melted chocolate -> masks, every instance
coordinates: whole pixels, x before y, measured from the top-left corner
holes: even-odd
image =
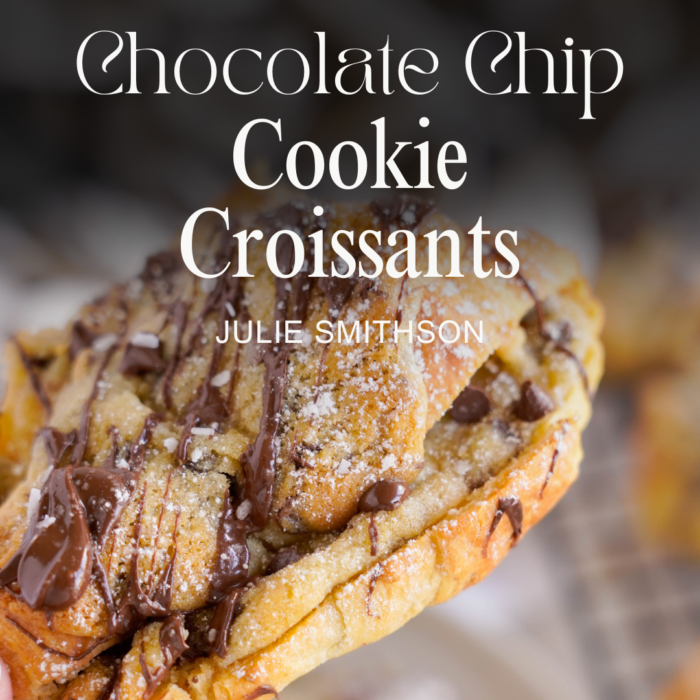
[[[504,497],[499,499],[496,511],[484,545],[484,556],[487,555],[489,543],[493,535],[501,521],[504,514],[508,517],[513,531],[512,540],[512,547],[516,544],[522,533],[523,517],[523,507],[521,501],[516,497]]]
[[[141,506],[134,533],[135,545],[130,568],[126,590],[120,602],[116,613],[110,621],[110,632],[119,636],[124,636],[133,633],[150,618],[163,618],[168,616],[172,594],[173,560],[169,564],[152,594],[148,595],[142,588],[139,578],[139,559],[140,551],[139,544],[144,502],[142,498]]]
[[[72,480],[72,467],[52,471],[44,487],[37,515],[32,525],[32,535],[23,553],[17,569],[17,579],[23,598],[31,608],[55,611],[65,610],[76,602],[83,594],[90,580],[93,554],[84,507]]]
[[[88,328],[82,320],[76,320],[72,326],[69,347],[69,357],[73,361],[82,350],[91,346],[94,341],[100,334]]]
[[[471,424],[479,422],[489,414],[492,408],[491,402],[485,391],[477,387],[467,386],[455,400],[450,410],[450,417],[458,423]]]
[[[222,599],[217,604],[210,622],[207,629],[207,640],[210,645],[213,652],[221,658],[225,658],[228,651],[228,640],[231,627],[235,618],[236,606],[242,589],[238,588],[232,590]]]
[[[176,340],[173,354],[168,364],[163,377],[162,392],[164,403],[167,409],[172,410],[173,406],[172,391],[172,385],[178,365],[180,364],[181,358],[182,343],[187,323],[189,308],[183,301],[178,301],[173,304],[168,313],[168,320],[176,325]]]
[[[224,499],[224,507],[220,518],[217,539],[217,556],[212,577],[209,599],[209,603],[218,603],[226,596],[229,591],[241,585],[246,581],[248,573],[249,553],[246,541],[247,528],[246,524],[236,518],[236,512],[230,497],[230,493],[227,489]]]
[[[365,512],[392,511],[398,508],[401,504],[412,492],[411,488],[402,481],[394,480],[381,480],[366,490],[360,500],[358,508],[360,512]]]
[[[57,467],[61,466],[61,461],[69,447],[73,445],[77,436],[77,431],[73,430],[66,434],[53,427],[49,427],[42,429],[39,433],[43,440],[50,466]]]
[[[184,637],[184,631],[183,616],[179,614],[173,614],[168,617],[161,627],[159,635],[159,643],[164,661],[154,672],[150,670],[146,661],[144,648],[142,642],[142,650],[139,656],[140,664],[147,688],[144,698],[150,697],[156,690],[174,664],[189,648]]]
[[[159,373],[166,371],[166,364],[161,355],[161,347],[154,348],[137,346],[129,342],[125,350],[120,367],[120,372],[127,376],[136,376],[152,372]]]
[[[105,467],[96,468],[84,466],[73,469],[73,482],[85,508],[88,527],[94,543],[98,549],[102,549],[109,534],[118,521],[135,487],[136,479],[132,473],[124,469]]]
[[[292,545],[292,546],[279,550],[274,556],[266,570],[265,575],[271,575],[299,561],[303,556],[296,545]]]
[[[519,401],[515,404],[515,415],[520,419],[527,422],[534,422],[539,420],[555,409],[555,403],[549,394],[531,380],[526,380],[521,387],[521,393]]]

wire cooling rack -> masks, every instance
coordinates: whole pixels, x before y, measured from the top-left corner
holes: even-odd
[[[629,399],[620,394],[604,391],[597,399],[593,420],[584,437],[585,458],[580,478],[560,505],[542,525],[542,531],[555,561],[555,575],[564,594],[567,613],[584,652],[587,672],[602,700],[642,700],[655,697],[659,689],[700,639],[700,564],[674,562],[646,547],[637,534],[635,524],[635,506],[631,497],[630,480],[635,461],[627,438],[632,420]]]

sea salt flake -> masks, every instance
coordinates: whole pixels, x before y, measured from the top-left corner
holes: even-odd
[[[201,458],[203,454],[202,449],[198,447],[194,449],[192,453],[191,458],[193,462],[198,462]]]
[[[128,469],[131,467],[130,466],[126,459],[122,458],[116,463],[116,467],[123,469]]]
[[[190,430],[193,435],[210,437],[214,435],[216,431],[212,428],[204,427],[194,427]]]
[[[155,333],[139,331],[133,335],[130,341],[130,344],[137,347],[152,349],[157,349],[160,344],[160,340]]]
[[[104,352],[110,349],[117,341],[117,335],[114,333],[105,333],[105,334],[98,336],[93,342],[91,347],[94,351],[99,353]]]
[[[41,493],[39,489],[33,487],[30,492],[28,501],[27,506],[27,516],[30,521],[33,518],[38,508],[41,497]]]
[[[211,379],[210,384],[215,387],[222,387],[230,382],[232,375],[230,370],[224,370],[217,374]]]
[[[383,458],[381,463],[382,467],[381,471],[385,471],[392,468],[396,466],[397,462],[396,456],[393,454],[389,454],[384,457]]]
[[[163,443],[164,446],[169,453],[174,453],[177,448],[178,444],[178,440],[174,437],[170,437],[165,439]]]
[[[236,511],[236,516],[238,520],[245,520],[251,514],[253,509],[253,505],[250,500],[246,499],[238,507]]]

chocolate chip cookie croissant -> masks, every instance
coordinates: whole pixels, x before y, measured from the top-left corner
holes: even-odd
[[[469,251],[460,261],[464,278],[312,278],[308,267],[289,280],[272,276],[261,247],[249,253],[250,278],[228,277],[202,281],[185,269],[178,252],[150,257],[142,274],[82,310],[66,331],[18,336],[8,347],[10,377],[2,417],[1,457],[24,476],[0,510],[0,655],[10,667],[16,697],[85,700],[163,698],[240,700],[270,696],[323,661],[387,635],[428,605],[445,600],[485,576],[527,529],[548,511],[575,478],[581,456],[580,437],[601,372],[600,313],[571,255],[529,232],[518,239],[519,273],[511,278],[477,278]],[[329,206],[321,221],[305,203],[292,203],[240,224],[270,234],[281,229],[297,231],[305,242],[315,230],[414,230],[421,242],[430,230],[461,230],[427,204],[404,198],[385,204]],[[483,327],[482,338],[456,343],[438,336],[430,343],[413,342],[408,333],[335,336],[329,344],[316,342],[314,329],[323,318],[332,325],[395,320],[402,331],[425,320]],[[202,224],[196,234],[199,269],[214,271],[237,259],[236,240],[219,227]],[[221,343],[229,321],[263,330],[250,341],[239,335]],[[300,343],[275,335],[276,321],[298,321]],[[418,243],[417,266],[425,262],[426,249]]]

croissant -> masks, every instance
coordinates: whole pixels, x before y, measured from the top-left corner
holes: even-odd
[[[519,272],[509,278],[472,275],[471,251],[460,260],[464,278],[311,278],[308,268],[292,279],[276,279],[265,264],[263,241],[249,252],[250,278],[199,279],[185,269],[178,251],[151,256],[142,273],[81,310],[66,330],[17,335],[7,346],[8,386],[0,423],[0,457],[18,482],[0,509],[0,655],[10,668],[15,697],[84,700],[153,698],[239,700],[270,697],[320,663],[391,633],[428,605],[444,601],[483,578],[530,527],[546,514],[575,479],[581,456],[580,438],[602,370],[601,312],[570,254],[528,231],[518,239]],[[466,234],[429,204],[405,197],[386,203],[328,205],[321,221],[308,204],[296,201],[240,222],[269,234],[280,229],[297,231],[304,241],[317,229],[408,229],[418,234],[418,265],[426,258],[422,234],[433,229],[458,231],[469,251]],[[481,341],[413,343],[406,334],[314,342],[314,328],[322,319],[338,322],[389,320],[403,327],[423,321],[484,325]],[[218,226],[203,222],[195,233],[197,262],[201,270],[218,270],[236,258],[236,240]],[[269,334],[259,342],[217,342],[227,321],[260,321]],[[274,338],[275,321],[299,321],[301,343]]]

